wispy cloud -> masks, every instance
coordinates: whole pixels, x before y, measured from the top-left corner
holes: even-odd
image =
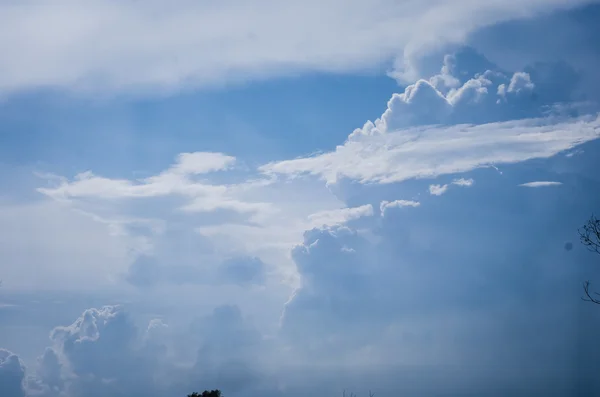
[[[90,171],[78,174],[70,181],[64,178],[51,178],[50,182],[58,180],[58,185],[48,188],[38,188],[39,192],[60,201],[90,198],[109,200],[137,199],[170,196],[181,196],[188,199],[188,203],[180,207],[182,210],[190,212],[210,212],[219,209],[231,210],[241,213],[259,213],[270,209],[268,203],[243,201],[239,199],[240,195],[253,187],[262,186],[270,182],[266,180],[250,180],[244,183],[227,185],[207,183],[206,181],[198,181],[195,177],[229,169],[235,162],[235,158],[221,153],[201,152],[182,153],[177,156],[175,163],[165,170],[156,175],[141,180],[117,179],[107,178],[95,175]]]
[[[540,187],[559,186],[563,184],[561,182],[551,181],[533,181],[535,182],[531,182],[520,184],[519,186],[525,187],[529,187],[534,188]]]
[[[531,119],[476,125],[435,126],[406,129],[370,135],[354,135],[334,151],[315,156],[270,163],[259,168],[265,174],[278,174],[293,177],[305,174],[317,176],[333,184],[340,178],[347,178],[362,182],[393,183],[415,178],[428,178],[470,171],[476,168],[500,164],[510,164],[537,158],[546,158],[600,137],[600,120],[596,115],[559,121],[551,119]]]
[[[464,187],[469,187],[473,185],[474,181],[473,179],[458,178],[460,179],[456,179],[449,184],[440,185],[438,184],[433,184],[429,186],[429,194],[439,196],[445,193],[451,185],[454,185]]]

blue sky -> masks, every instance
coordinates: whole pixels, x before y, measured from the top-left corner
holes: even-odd
[[[600,5],[593,1],[529,0],[495,2],[356,0],[221,2],[13,1],[0,2],[0,83],[0,298],[0,391],[9,397],[175,396],[218,387],[228,396],[291,396],[348,393],[421,396],[585,396],[598,394],[598,308],[580,301],[583,280],[600,281],[598,258],[579,244],[577,230],[592,213],[598,213],[600,133],[599,31]]]

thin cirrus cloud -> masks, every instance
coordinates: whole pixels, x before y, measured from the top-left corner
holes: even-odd
[[[304,71],[344,72],[376,67],[396,57],[407,63],[438,43],[462,43],[468,34],[479,28],[515,18],[533,17],[541,13],[588,3],[584,0],[536,0],[492,2],[452,1],[343,1],[339,0],[278,2],[271,0],[254,1],[251,6],[240,0],[224,2],[124,2],[91,0],[84,2],[69,0],[57,3],[45,2],[0,2],[0,24],[7,33],[0,36],[0,52],[11,55],[0,59],[0,89],[7,92],[43,87],[85,91],[164,90],[198,87],[254,78],[262,78]]]
[[[559,186],[563,184],[561,182],[553,181],[534,181],[532,182],[524,183],[519,185],[519,186],[532,188],[543,187]]]

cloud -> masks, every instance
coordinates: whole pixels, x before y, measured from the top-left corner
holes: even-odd
[[[129,321],[124,312],[115,306],[107,306],[100,309],[88,309],[71,326],[61,326],[54,329],[51,334],[51,340],[59,347],[61,352],[69,362],[71,370],[78,376],[94,375],[100,378],[110,379],[122,374],[131,362],[132,357],[128,354],[132,347],[137,332],[134,326]]]
[[[293,342],[300,355],[307,355],[317,362],[349,361],[353,358],[368,365],[424,365],[429,377],[435,369],[450,363],[469,371],[465,387],[474,390],[473,378],[490,379],[483,383],[491,391],[499,378],[514,381],[516,395],[531,395],[546,388],[549,382],[567,394],[577,384],[576,375],[557,382],[552,377],[568,373],[576,373],[582,361],[594,358],[586,353],[574,368],[562,358],[572,356],[575,346],[595,336],[570,321],[581,307],[574,298],[565,302],[561,296],[577,296],[578,266],[589,261],[591,267],[596,258],[588,257],[567,258],[563,243],[576,230],[578,222],[595,205],[589,200],[600,185],[593,181],[586,193],[563,189],[552,190],[542,206],[539,200],[530,200],[514,186],[514,179],[529,168],[525,163],[505,166],[505,176],[493,173],[465,198],[455,199],[449,194],[428,203],[427,210],[390,212],[366,232],[347,226],[308,231],[292,254],[303,282],[286,305],[282,321],[282,333]],[[538,363],[541,352],[557,354],[528,376],[510,370],[518,363]],[[554,158],[535,162],[535,168],[553,168],[564,161]],[[534,343],[528,335],[538,335],[539,326],[549,329],[551,322],[553,331]],[[595,369],[585,372],[586,388],[596,390],[597,382],[589,380],[598,365],[590,363]],[[551,233],[531,233],[538,228],[553,224]],[[546,299],[556,299],[560,315]],[[564,265],[565,261],[578,263],[577,269]],[[525,320],[534,312],[535,319]],[[455,378],[460,383],[462,375]]]
[[[434,178],[438,176],[465,172],[482,167],[520,162],[536,158],[546,158],[573,148],[582,143],[596,139],[600,136],[600,119],[596,116],[584,116],[579,118],[563,120],[547,119],[532,119],[477,125],[459,125],[443,127],[421,127],[383,133],[354,135],[334,151],[315,156],[270,163],[259,168],[264,173],[286,175],[292,177],[305,174],[318,176],[331,184],[342,178],[348,178],[362,182],[395,183],[415,178]]]
[[[25,393],[23,385],[25,376],[25,367],[24,365],[18,356],[9,351],[4,349],[0,349],[0,390],[2,391],[2,395],[8,397],[24,397]]]
[[[518,72],[513,75],[507,88],[505,84],[498,85],[498,95],[504,97],[510,93],[514,93],[518,94],[522,92],[532,92],[535,86],[531,81],[530,74],[523,72]]]
[[[191,325],[190,333],[184,335],[173,331],[160,319],[151,319],[145,331],[140,333],[128,312],[117,306],[87,309],[72,325],[55,327],[50,336],[54,347],[48,348],[38,360],[37,376],[30,375],[27,390],[31,396],[125,396],[141,394],[152,396],[189,393],[193,390],[217,387],[233,395],[241,390],[248,392],[259,380],[259,371],[264,363],[257,355],[271,352],[263,343],[261,334],[245,319],[237,305],[216,306],[208,315],[196,318]],[[0,381],[8,380],[12,373],[22,381],[25,375],[25,369],[15,372],[15,365],[20,363],[17,357],[6,352],[7,360],[0,360]],[[177,342],[182,342],[188,350],[196,351],[196,357],[193,363],[178,362],[172,355],[172,349]],[[9,397],[24,397],[26,394],[8,394]],[[3,383],[8,391],[9,383]]]
[[[480,54],[470,49],[463,49],[445,57],[439,72],[427,80],[422,79],[407,87],[403,93],[393,95],[381,117],[352,132],[344,143],[331,151],[312,156],[267,163],[254,169],[235,167],[238,161],[225,153],[198,152],[180,154],[171,165],[153,175],[139,179],[120,177],[108,178],[85,172],[71,179],[56,177],[38,191],[60,202],[65,202],[126,235],[144,236],[129,258],[125,279],[137,286],[200,284],[217,279],[215,268],[231,257],[258,257],[277,268],[273,271],[291,281],[298,277],[287,251],[300,241],[304,231],[317,227],[341,225],[354,220],[373,215],[373,207],[397,195],[390,195],[371,201],[358,200],[350,205],[336,197],[336,183],[345,180],[378,185],[455,175],[451,181],[428,181],[430,194],[440,195],[453,186],[469,187],[474,182],[459,175],[476,169],[551,157],[561,152],[573,149],[600,136],[600,120],[595,112],[581,114],[543,109],[549,101],[543,98],[532,100],[539,87],[547,87],[541,67],[537,66],[527,72],[507,72],[495,70],[495,66]],[[176,223],[197,239],[184,246],[159,246],[161,241],[174,240],[163,232]],[[176,258],[168,256],[173,252],[186,254]],[[312,175],[318,178],[297,178],[303,175]]]
[[[39,188],[37,191],[59,201],[68,201],[89,199],[117,200],[158,198],[168,196],[179,196],[188,200],[187,204],[181,206],[180,210],[187,212],[211,212],[219,209],[232,211],[243,214],[249,214],[257,216],[261,213],[270,212],[270,207],[267,203],[257,202],[248,202],[235,197],[243,194],[249,190],[270,183],[266,180],[250,181],[246,183],[230,185],[208,183],[196,180],[195,177],[215,172],[229,169],[235,162],[235,158],[221,153],[201,152],[183,153],[178,155],[174,164],[158,174],[136,181],[125,179],[113,179],[96,176],[91,171],[77,174],[71,182],[64,178],[52,178],[60,181],[59,185],[49,188]]]
[[[340,225],[359,218],[373,215],[373,207],[369,204],[353,208],[345,208],[318,212],[313,214],[309,215],[309,222],[312,227],[331,226]]]
[[[408,1],[379,0],[375,3],[356,0],[343,2],[339,0],[278,2],[258,0],[250,10],[243,1],[235,0],[216,5],[191,2],[177,4],[160,2],[118,2],[88,1],[85,5],[69,0],[53,6],[43,3],[1,3],[0,23],[9,34],[0,39],[0,52],[14,56],[1,58],[0,89],[5,92],[42,87],[56,87],[82,91],[167,90],[205,86],[249,79],[286,75],[303,71],[345,72],[377,67],[397,55],[407,62],[441,43],[462,43],[468,34],[482,27],[517,18],[530,17],[550,11],[584,4],[589,1],[546,0],[508,1],[501,3],[461,1],[426,1],[418,4]],[[306,26],[312,26],[310,34],[306,33]],[[24,50],[17,52],[15,42]],[[320,13],[311,12],[317,6]]]
[[[447,190],[449,186],[450,185],[446,184],[444,185],[430,185],[429,188],[429,192],[431,195],[435,195],[438,196],[444,194]]]
[[[196,184],[189,180],[191,176],[208,173],[212,171],[223,170],[233,162],[234,158],[218,153],[211,153],[198,152],[194,153],[182,153],[178,155],[175,163],[166,170],[157,175],[146,178],[139,183],[122,179],[110,179],[96,176],[90,171],[77,174],[72,182],[68,182],[65,178],[53,178],[61,181],[60,185],[54,188],[41,188],[37,191],[52,197],[67,199],[73,197],[96,197],[108,199],[162,196],[172,194],[196,194],[200,195],[215,192],[222,192],[224,187],[215,187],[210,185]]]
[[[260,171],[268,175],[282,175],[293,177],[306,174],[318,176],[331,184],[343,177],[361,182],[393,183],[415,178],[433,178],[443,175],[465,172],[478,168],[548,157],[598,137],[599,118],[593,108],[579,112],[576,106],[556,104],[557,99],[568,100],[568,95],[563,93],[557,97],[548,87],[552,82],[543,78],[544,65],[535,65],[529,71],[541,79],[534,82],[528,72],[508,73],[494,70],[494,65],[472,49],[466,48],[445,57],[441,71],[427,80],[421,79],[405,88],[405,92],[393,94],[380,118],[365,123],[363,127],[352,132],[344,144],[332,151],[312,156],[274,162],[259,167]],[[441,185],[433,191],[443,193],[445,187]],[[473,71],[483,67],[492,69]]]
[[[443,57],[443,65],[437,74],[407,86],[404,93],[395,94],[388,104],[388,111],[374,124],[381,132],[418,125],[437,124],[485,123],[544,116],[559,104],[569,103],[567,107],[574,109],[590,99],[578,93],[580,76],[572,66],[564,62],[535,62],[530,65],[525,65],[521,71],[510,72],[503,70],[470,47],[462,47],[454,52]]]
[[[569,100],[599,99],[597,87],[599,82],[596,71],[600,57],[600,53],[593,44],[599,33],[598,26],[594,22],[600,14],[600,5],[596,2],[589,2],[588,4],[568,10],[549,12],[533,18],[515,19],[486,27],[470,34],[466,41],[503,68],[511,70],[523,70],[529,73],[533,82],[539,81],[541,76],[548,83],[543,87],[536,83],[538,91],[545,91],[542,97],[547,98],[551,96],[565,101],[565,93]],[[531,72],[529,65],[535,65],[536,72]]]
[[[561,182],[551,181],[533,181],[535,182],[531,182],[520,184],[519,186],[536,188],[537,187],[559,186],[563,184]]]
[[[381,216],[384,216],[385,211],[390,208],[414,207],[416,207],[420,206],[420,202],[409,200],[395,200],[390,202],[388,201],[382,201],[380,204],[380,210]]]
[[[119,306],[105,306],[99,309],[93,308],[85,310],[79,318],[69,326],[58,326],[52,330],[50,337],[53,344],[38,360],[37,376],[29,389],[33,395],[42,392],[73,397],[83,396],[130,395],[134,392],[152,396],[158,396],[164,393],[165,380],[163,371],[165,362],[164,334],[160,329],[164,324],[155,319],[150,321],[147,331],[143,334],[139,333],[128,314]]]
[[[459,186],[468,187],[473,185],[474,181],[475,180],[471,179],[460,178],[453,181],[452,184]]]
[[[597,350],[592,342],[597,324],[581,327],[577,319],[589,309],[579,305],[581,266],[593,265],[595,259],[576,247],[565,252],[564,244],[593,206],[598,182],[574,172],[566,189],[551,189],[548,201],[532,200],[515,182],[530,170],[560,170],[574,161],[559,155],[533,162],[504,165],[504,175],[483,168],[463,177],[451,175],[448,184],[467,185],[475,178],[478,186],[467,194],[423,197],[417,210],[412,200],[395,200],[402,209],[390,210],[372,222],[351,223],[308,230],[291,255],[302,281],[285,306],[279,329],[269,323],[277,321],[285,299],[275,302],[272,316],[263,316],[257,328],[240,307],[233,305],[220,306],[220,301],[241,302],[261,316],[265,306],[229,294],[217,301],[201,287],[193,286],[192,300],[204,305],[203,311],[188,309],[184,301],[161,295],[161,304],[148,305],[148,294],[128,295],[140,300],[130,303],[132,316],[116,305],[86,310],[73,324],[53,330],[51,346],[38,361],[37,383],[28,383],[30,394],[53,390],[71,397],[117,395],[184,395],[190,391],[218,387],[226,389],[227,395],[305,395],[314,390],[340,391],[345,387],[381,387],[389,393],[407,388],[424,395],[494,390],[510,381],[516,396],[536,395],[549,390],[568,396],[579,386],[594,391]],[[410,193],[412,182],[424,192],[430,181],[409,181],[400,186],[359,185],[360,189],[382,190],[380,194],[391,198]],[[595,142],[586,145],[581,167],[594,157]],[[176,253],[196,241],[192,237],[167,250]],[[200,316],[189,329],[185,326],[195,316]],[[372,202],[368,195],[360,195],[359,200]],[[537,227],[551,232],[532,233]],[[173,240],[180,240],[183,235],[172,234]],[[300,383],[306,388],[302,393],[297,388]],[[540,337],[539,328],[549,330]]]
[[[60,392],[64,387],[65,379],[63,379],[63,374],[65,370],[59,356],[55,350],[49,347],[44,351],[43,355],[38,358],[37,375],[41,385],[43,385],[49,390],[56,392]]]
[[[439,196],[445,193],[451,185],[454,185],[464,187],[469,187],[473,185],[474,181],[473,179],[458,178],[451,182],[451,184],[443,184],[445,185],[434,184],[429,186],[429,193],[432,195]]]

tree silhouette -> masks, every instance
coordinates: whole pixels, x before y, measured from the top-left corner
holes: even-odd
[[[592,215],[585,225],[579,229],[580,241],[585,246],[592,252],[600,254],[600,220],[593,215]],[[583,287],[585,296],[581,298],[585,301],[600,304],[600,293],[590,291],[590,282],[585,280]]]
[[[195,392],[191,394],[190,394],[186,397],[222,397],[222,394],[220,390],[216,389],[214,390],[206,390],[201,393]]]

